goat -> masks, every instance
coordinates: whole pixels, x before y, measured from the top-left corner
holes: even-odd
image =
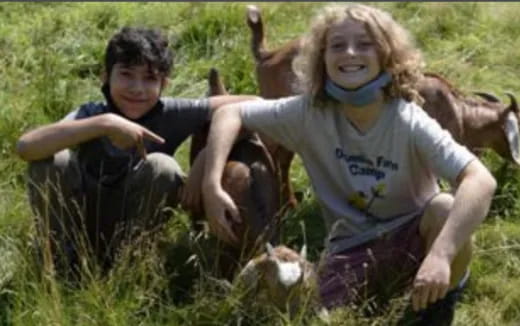
[[[268,241],[276,242],[279,235],[279,223],[278,212],[280,208],[279,192],[280,188],[273,163],[269,153],[255,133],[247,133],[233,146],[225,166],[222,181],[222,185],[225,191],[229,193],[239,209],[242,223],[233,223],[231,227],[240,240],[240,248],[236,247],[225,246],[220,265],[227,270],[223,272],[224,276],[230,277],[242,258],[252,255],[258,250],[259,244]],[[192,136],[190,150],[190,164],[192,164],[199,153],[205,146],[209,130],[209,124],[202,130]],[[216,69],[211,69],[208,80],[209,86],[209,95],[222,95],[227,93]],[[204,212],[202,206],[192,209],[192,221],[196,227],[202,219]]]
[[[478,155],[485,148],[490,148],[506,160],[520,165],[518,123],[520,116],[517,102],[512,94],[508,94],[511,102],[508,107],[491,94],[479,93],[472,97],[464,95],[443,78],[435,74],[426,73],[416,87],[424,100],[423,109],[453,135],[454,139]],[[292,69],[292,61],[300,51],[301,43],[300,39],[293,40],[274,50],[266,50],[263,24],[259,9],[255,6],[247,6],[247,23],[252,32],[251,49],[256,65],[256,74],[261,96],[267,98],[276,98],[298,94],[296,83],[296,77]],[[263,140],[280,170],[282,199],[289,203],[289,207],[294,207],[296,200],[291,187],[289,177],[289,170],[294,154],[273,141],[263,137]]]
[[[293,314],[300,308],[307,298],[308,302],[312,304],[312,308],[317,308],[317,276],[314,265],[307,260],[306,255],[306,246],[304,245],[299,253],[285,246],[281,245],[274,248],[268,243],[266,245],[267,252],[260,255],[250,260],[241,271],[234,282],[241,288],[245,290],[248,297],[265,302],[271,303],[281,311]]]
[[[444,128],[449,131],[455,140],[476,154],[480,154],[483,149],[489,148],[508,161],[520,165],[518,137],[518,120],[520,116],[517,102],[513,94],[507,93],[510,100],[509,106],[504,105],[493,95],[485,93],[475,93],[476,96],[469,96],[457,89],[441,76],[431,73],[425,73],[422,79],[418,82],[417,87],[419,93],[424,100],[422,108]]]
[[[248,6],[248,16],[247,22],[252,32],[252,37],[251,48],[256,64],[256,74],[261,97],[269,99],[273,99],[291,95],[296,93],[293,86],[296,79],[291,67],[293,58],[298,54],[300,45],[298,39],[291,41],[284,46],[274,51],[268,51],[265,49],[262,19],[259,11],[256,6]],[[261,139],[269,151],[277,168],[279,178],[281,185],[281,193],[283,205],[288,208],[294,208],[297,203],[289,178],[290,165],[295,154],[262,134]]]

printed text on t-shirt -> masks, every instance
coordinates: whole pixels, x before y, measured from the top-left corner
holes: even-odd
[[[357,176],[372,176],[378,181],[386,177],[386,172],[383,170],[388,170],[397,171],[399,168],[398,164],[382,156],[378,156],[373,160],[361,154],[351,155],[347,154],[340,148],[336,148],[335,153],[336,158],[342,160],[348,164],[348,170],[352,175]]]

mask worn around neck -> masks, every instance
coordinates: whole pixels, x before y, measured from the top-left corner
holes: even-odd
[[[324,88],[327,94],[338,101],[342,103],[348,104],[359,107],[367,105],[375,101],[377,95],[381,88],[387,85],[392,79],[391,75],[385,71],[373,80],[362,86],[354,90],[348,90],[338,85],[327,77]]]

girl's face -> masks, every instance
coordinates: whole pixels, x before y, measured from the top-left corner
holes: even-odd
[[[374,79],[379,75],[381,68],[379,57],[375,42],[365,27],[363,23],[353,19],[348,18],[329,27],[326,37],[326,42],[324,59],[327,73],[330,79],[341,87],[348,89],[355,89]]]

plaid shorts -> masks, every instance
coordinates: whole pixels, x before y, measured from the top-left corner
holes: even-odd
[[[320,268],[319,279],[320,296],[324,305],[328,308],[351,304],[357,304],[375,296],[382,298],[388,298],[410,286],[417,271],[425,255],[425,246],[419,232],[420,217],[416,217],[411,221],[381,237],[360,245],[326,257],[324,265]]]

